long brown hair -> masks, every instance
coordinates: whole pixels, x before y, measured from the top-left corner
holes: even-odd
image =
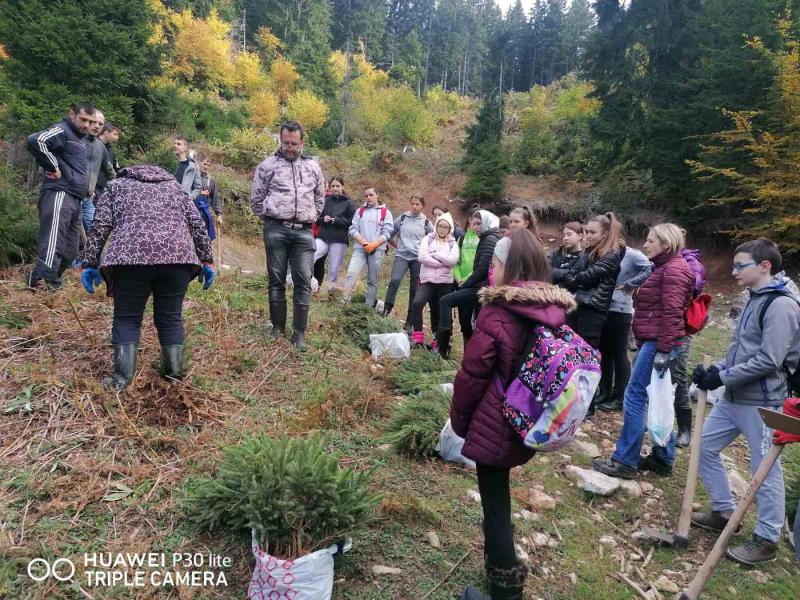
[[[618,220],[613,212],[608,212],[602,215],[597,215],[591,218],[588,222],[595,222],[599,224],[607,235],[605,240],[600,244],[589,251],[589,257],[593,260],[603,256],[609,252],[618,250],[626,244],[622,234],[622,225]]]
[[[518,281],[541,281],[546,282],[550,281],[550,269],[546,257],[545,251],[537,236],[527,229],[517,229],[510,235],[511,243],[508,256],[504,265],[503,282],[509,284]]]

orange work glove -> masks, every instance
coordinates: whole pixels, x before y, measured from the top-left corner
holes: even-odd
[[[382,241],[375,241],[373,242],[362,245],[364,250],[366,254],[371,254],[374,252],[382,245]]]

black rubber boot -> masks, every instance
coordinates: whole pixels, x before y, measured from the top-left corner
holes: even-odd
[[[307,326],[309,309],[309,306],[301,306],[295,305],[293,315],[293,332],[291,340],[296,350],[300,352],[305,352],[307,348],[304,337]]]
[[[678,434],[676,440],[676,446],[682,448],[690,446],[691,438],[692,413],[691,409],[679,409],[676,411],[676,415],[678,426]]]
[[[113,351],[114,371],[110,377],[104,378],[103,383],[104,387],[118,391],[124,389],[131,383],[136,371],[138,344],[135,343],[131,344],[122,344],[114,345]]]
[[[394,305],[395,304],[389,303],[384,303],[384,305],[382,315],[384,317],[388,317],[391,313],[393,309]]]
[[[527,566],[519,562],[516,566],[509,568],[500,568],[487,564],[486,569],[487,578],[489,585],[491,600],[523,600],[524,585],[528,572]]]
[[[452,330],[439,328],[437,334],[437,348],[436,352],[442,359],[447,360],[449,359],[450,351],[450,342],[452,334]]]
[[[287,316],[287,308],[286,301],[269,302],[270,314],[270,320],[272,324],[272,328],[270,336],[273,340],[283,336],[285,332]]]
[[[183,377],[183,368],[182,366],[184,345],[171,345],[162,347],[162,357],[163,375],[167,380],[176,381],[181,381]]]

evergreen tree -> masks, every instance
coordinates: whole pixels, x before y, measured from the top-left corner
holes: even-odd
[[[384,29],[387,15],[387,2],[383,0],[332,0],[332,23],[331,28],[332,38],[331,42],[334,49],[346,50],[347,40],[351,37],[354,51],[357,47],[363,47],[366,57],[371,60],[380,55]]]
[[[588,0],[572,0],[563,20],[562,30],[563,50],[563,55],[566,62],[565,73],[578,68],[581,58],[585,51],[594,27],[594,18]]]
[[[517,0],[505,17],[506,42],[503,54],[504,66],[508,70],[507,75],[504,79],[504,88],[513,91],[527,90],[530,86],[530,56],[527,52],[532,32],[531,24],[525,14],[521,0]]]
[[[503,203],[507,171],[507,164],[501,144],[503,117],[502,95],[498,89],[490,93],[485,99],[476,123],[471,127],[465,145],[465,155],[462,161],[468,176],[461,193],[463,197],[479,202],[484,205],[499,208]]]
[[[157,62],[153,47],[148,44],[154,17],[147,0],[82,0],[54,5],[42,0],[4,0],[0,25],[0,37],[9,56],[3,67],[0,103],[7,107],[7,127],[16,134],[24,134],[46,126],[64,115],[70,103],[79,99],[89,99],[103,108],[108,119],[127,124],[133,123],[135,103],[145,101],[149,94],[146,87],[148,78],[156,73]]]

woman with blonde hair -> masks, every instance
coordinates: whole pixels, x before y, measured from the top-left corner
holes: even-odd
[[[608,461],[595,460],[592,468],[608,475],[629,479],[635,477],[638,471],[652,471],[665,477],[671,474],[675,448],[674,433],[666,446],[654,446],[651,454],[646,457],[639,457],[646,425],[648,399],[647,390],[653,370],[662,378],[680,352],[686,338],[685,310],[692,296],[694,273],[680,252],[685,247],[685,231],[670,223],[655,226],[650,229],[643,250],[653,264],[653,271],[640,287],[634,303],[633,333],[639,347],[629,382],[624,394],[624,423],[614,454]]]

